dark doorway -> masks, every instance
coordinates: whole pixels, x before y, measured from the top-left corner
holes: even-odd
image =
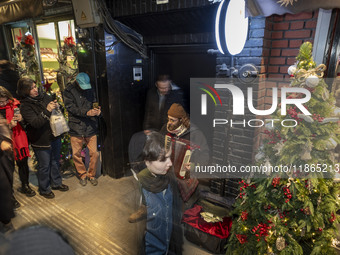
[[[169,74],[173,82],[183,90],[186,104],[185,107],[190,114],[190,78],[212,78],[216,77],[216,55],[208,54],[208,49],[214,48],[214,45],[186,45],[182,46],[173,46],[151,47],[151,67],[150,74],[151,86],[152,86],[158,74]],[[213,135],[211,130],[207,130],[207,127],[203,127],[199,126],[199,127],[205,135],[211,151],[212,147],[212,143]],[[210,114],[211,122],[214,116]]]

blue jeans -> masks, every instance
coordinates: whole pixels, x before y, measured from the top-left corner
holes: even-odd
[[[38,161],[38,171],[37,175],[38,179],[39,191],[40,193],[47,194],[51,192],[51,186],[54,187],[60,186],[62,183],[62,179],[59,168],[60,164],[59,162],[60,158],[61,144],[61,139],[59,138],[51,142],[51,148],[43,150],[33,149]]]

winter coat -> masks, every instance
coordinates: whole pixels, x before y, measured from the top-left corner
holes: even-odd
[[[86,90],[81,89],[76,82],[68,84],[64,92],[64,103],[66,108],[68,112],[69,122],[69,126],[70,130],[69,133],[71,136],[84,137],[89,137],[97,134],[98,128],[98,117],[94,116],[95,117],[87,116],[86,114],[89,110],[93,109],[93,102],[95,102],[95,98],[94,93],[92,89]]]
[[[1,207],[0,212],[0,221],[8,221],[15,216],[13,211],[12,192],[13,177],[14,167],[14,162],[13,153],[9,152],[5,152],[0,149],[0,203]],[[11,134],[6,122],[0,117],[0,145],[4,141],[11,143]]]
[[[52,142],[55,138],[52,133],[50,125],[50,119],[51,113],[47,109],[47,105],[53,100],[50,96],[43,92],[39,90],[39,96],[35,98],[27,97],[21,100],[20,111],[24,119],[26,126],[27,136],[30,143],[33,148],[38,149],[46,149],[50,148]]]
[[[193,152],[192,156],[190,161],[193,163],[198,163],[201,165],[207,165],[209,162],[209,147],[207,143],[206,139],[204,135],[198,128],[195,124],[191,123],[189,128],[182,134],[178,137],[176,138],[179,138],[187,140],[196,145],[200,146],[200,149]],[[161,133],[165,135],[168,133],[167,129],[167,125],[165,124],[162,128],[160,132]]]
[[[145,110],[144,124],[143,125],[144,130],[154,130],[159,131],[162,127],[167,121],[167,113],[169,109],[173,103],[180,103],[183,107],[184,103],[183,98],[183,94],[179,87],[172,85],[172,89],[165,97],[164,105],[162,109],[159,109],[159,98],[160,98],[157,87],[150,89],[147,94]]]

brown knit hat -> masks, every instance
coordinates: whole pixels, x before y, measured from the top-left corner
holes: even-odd
[[[168,115],[175,118],[179,118],[179,119],[187,116],[187,114],[183,107],[181,107],[183,106],[177,103],[174,103],[174,105],[173,103],[168,111]]]

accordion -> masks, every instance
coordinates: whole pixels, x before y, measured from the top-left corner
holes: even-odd
[[[200,149],[200,146],[194,144],[187,140],[175,137],[168,133],[165,137],[165,144],[166,150],[170,150],[170,146],[172,148],[171,159],[176,177],[180,179],[187,179],[191,177],[189,177],[189,173],[190,172],[186,171],[185,165],[190,162],[191,155],[194,150]]]

